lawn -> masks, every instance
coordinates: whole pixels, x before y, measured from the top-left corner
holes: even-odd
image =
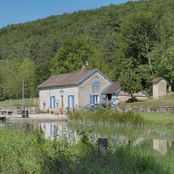
[[[145,100],[132,103],[122,103],[122,105],[125,105],[128,106],[126,105],[130,106],[128,105],[133,106],[137,106],[152,107],[165,106],[174,107],[174,93],[171,93],[170,95],[163,97],[162,97],[159,99],[149,99]]]
[[[22,106],[22,100],[20,99],[12,99],[10,100],[0,101],[0,106],[4,107],[8,107],[13,108],[19,106],[19,107]],[[38,106],[38,98],[28,98],[30,99],[25,99],[25,106],[30,107]]]

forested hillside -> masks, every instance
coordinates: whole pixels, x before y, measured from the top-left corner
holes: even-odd
[[[70,14],[64,14],[60,16],[52,16],[48,18],[22,24],[13,25],[0,29],[0,99],[13,98],[17,98],[21,97],[22,78],[25,82],[26,88],[25,93],[26,97],[33,97],[37,95],[37,85],[46,79],[51,75],[76,70],[80,68],[87,59],[89,63],[89,68],[98,68],[111,79],[115,81],[119,80],[119,76],[128,70],[140,76],[142,88],[149,92],[152,79],[157,76],[164,76],[172,86],[174,82],[174,0],[151,0],[147,1],[131,2],[121,5],[112,5],[95,10],[81,11]]]

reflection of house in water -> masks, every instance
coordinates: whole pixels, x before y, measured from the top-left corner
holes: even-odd
[[[167,153],[168,148],[168,144],[167,140],[163,139],[154,139],[153,142],[153,149],[160,153],[160,154],[164,154]],[[170,146],[170,143],[169,144]]]
[[[67,122],[59,121],[61,122],[44,122],[40,123],[40,126],[43,132],[46,139],[64,138],[68,140],[75,139],[76,135],[76,133],[73,133],[71,129],[68,128]]]

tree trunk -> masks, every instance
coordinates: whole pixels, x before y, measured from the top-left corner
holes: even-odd
[[[132,92],[130,93],[132,100],[133,103],[134,101],[134,97]]]
[[[154,75],[153,69],[152,66],[151,59],[149,55],[148,49],[148,45],[146,41],[146,52],[147,56],[150,69],[152,75]]]
[[[151,59],[149,55],[149,47],[148,43],[149,41],[148,40],[147,33],[145,33],[146,42],[145,47],[145,51],[147,56],[150,69],[152,75],[154,75],[153,69],[152,66]]]

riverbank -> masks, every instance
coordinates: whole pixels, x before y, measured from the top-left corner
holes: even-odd
[[[43,120],[47,121],[51,120],[49,121],[55,121],[53,120],[57,121],[61,120],[62,121],[67,121],[67,115],[63,115],[49,114],[29,114],[29,117],[27,118],[22,118],[22,115],[20,115],[14,114],[10,116],[6,116],[6,119],[9,120],[26,120],[24,121],[29,120],[27,121],[32,120]]]
[[[77,111],[69,114],[69,120],[72,121],[77,121],[83,124],[89,123],[88,124],[106,125],[110,124],[111,125],[117,125],[119,124],[125,126],[135,126],[133,125],[140,126],[169,126],[174,127],[174,113],[170,112],[162,113],[164,112],[135,112],[131,111],[127,112],[119,112],[113,111],[109,109],[98,109],[100,110],[84,112],[82,111]]]
[[[174,113],[172,112],[164,112],[166,113],[162,112],[142,112],[140,113],[141,115],[144,119],[146,124],[154,125],[169,126],[174,126]]]

